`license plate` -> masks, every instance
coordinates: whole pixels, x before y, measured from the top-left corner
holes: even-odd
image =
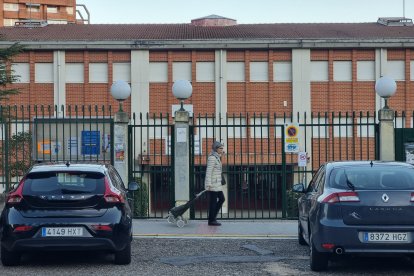
[[[367,242],[408,242],[408,233],[404,232],[365,232],[364,235],[364,241]]]
[[[42,237],[76,237],[83,236],[83,228],[81,227],[45,227],[43,228],[42,229]]]

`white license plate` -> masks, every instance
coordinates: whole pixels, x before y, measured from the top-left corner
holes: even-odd
[[[404,232],[365,232],[364,235],[364,241],[367,242],[408,242],[408,233]]]
[[[45,227],[43,228],[42,229],[42,237],[76,237],[83,236],[83,228],[81,227]]]

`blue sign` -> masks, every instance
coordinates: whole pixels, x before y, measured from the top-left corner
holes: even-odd
[[[81,152],[82,155],[99,155],[100,153],[100,131],[82,131],[81,134],[82,139],[81,140],[82,143]]]

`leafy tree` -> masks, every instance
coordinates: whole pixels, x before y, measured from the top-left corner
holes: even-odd
[[[19,89],[9,88],[8,85],[15,82],[19,80],[20,76],[14,74],[14,72],[9,64],[15,56],[23,51],[23,46],[17,43],[16,43],[9,47],[4,49],[0,49],[0,101],[7,100],[10,95],[19,94]]]

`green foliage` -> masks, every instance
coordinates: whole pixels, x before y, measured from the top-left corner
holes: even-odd
[[[11,95],[18,94],[19,90],[15,89],[11,89],[7,87],[10,84],[16,82],[20,79],[20,76],[14,74],[14,72],[11,68],[9,62],[11,62],[14,56],[15,56],[23,51],[23,46],[16,43],[9,47],[4,49],[0,49],[0,100],[6,100]]]
[[[31,132],[19,132],[16,134],[12,135],[9,141],[6,159],[7,160],[10,174],[11,177],[20,176],[24,175],[33,163],[30,152],[32,151],[31,145],[32,141],[32,136]]]
[[[298,208],[298,198],[304,194],[294,192],[291,190],[287,190],[286,193],[287,212],[287,217],[290,218],[298,218],[299,211]]]
[[[149,200],[148,187],[146,183],[142,182],[142,178],[135,178],[134,181],[135,181],[139,184],[139,188],[138,190],[133,192],[132,194],[133,198],[133,203],[131,207],[132,209],[133,207],[133,213],[134,217],[146,217],[148,216],[149,206]]]

